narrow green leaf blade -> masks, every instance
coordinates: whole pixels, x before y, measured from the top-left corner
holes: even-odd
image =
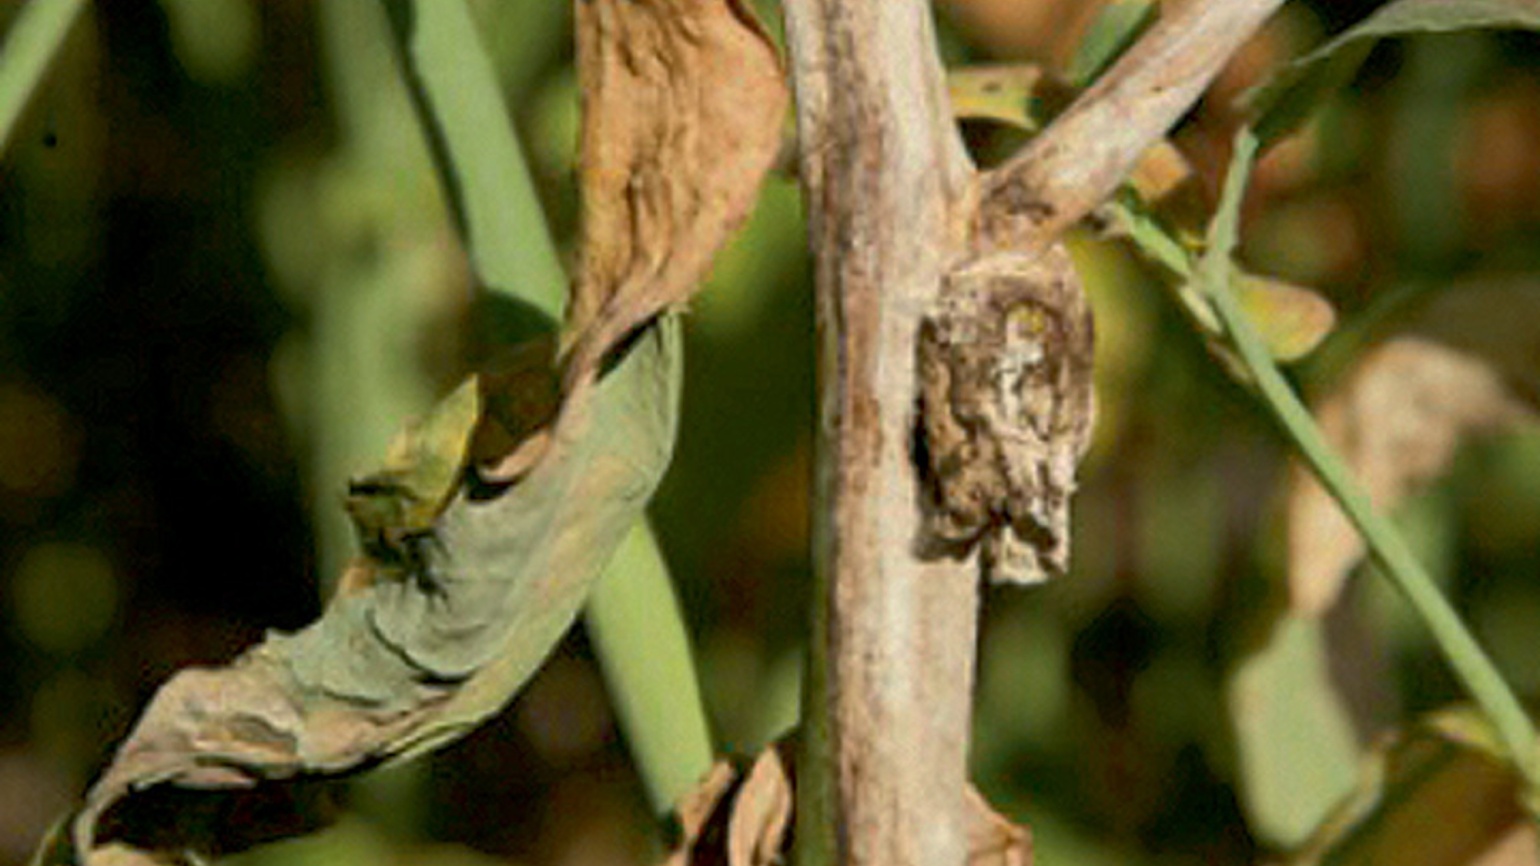
[[[591,594],[584,620],[617,713],[621,721],[655,813],[666,814],[706,774],[715,758],[688,635],[662,552],[648,526],[641,522],[633,528]]]
[[[1260,139],[1267,143],[1294,130],[1324,96],[1345,84],[1378,41],[1385,38],[1421,34],[1445,33],[1476,29],[1540,29],[1540,4],[1532,0],[1396,0],[1377,9],[1373,14],[1319,48],[1279,69],[1269,80],[1242,96],[1242,106],[1254,119],[1253,124]]]

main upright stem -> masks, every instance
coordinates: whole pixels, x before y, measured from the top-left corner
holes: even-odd
[[[915,556],[919,494],[911,451],[916,389],[914,363],[917,328],[963,238],[958,206],[971,184],[972,168],[951,121],[927,3],[922,0],[784,0],[796,90],[804,188],[816,265],[819,342],[819,416],[815,522],[815,621],[804,718],[804,752],[799,765],[798,859],[803,864],[845,863],[896,866],[959,866],[966,860],[965,789],[979,585],[975,566],[950,560],[925,561]]]
[[[1003,166],[976,176],[951,119],[927,4],[922,0],[783,0],[798,108],[801,171],[816,267],[820,340],[814,627],[804,717],[805,743],[798,774],[798,861],[803,866],[833,863],[958,866],[966,860],[965,785],[979,582],[973,562],[921,559],[915,552],[920,513],[914,455],[916,335],[948,269],[967,256],[999,250],[1039,251],[1115,189],[1143,153],[1186,111],[1231,54],[1284,0],[1192,0],[1161,21],[1062,116]]]

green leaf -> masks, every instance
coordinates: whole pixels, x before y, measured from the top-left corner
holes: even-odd
[[[1156,18],[1159,10],[1153,0],[1113,0],[1103,7],[1081,40],[1065,72],[1066,79],[1077,88],[1087,87],[1130,46]]]
[[[1241,767],[1240,792],[1254,831],[1273,844],[1293,845],[1303,841],[1354,784],[1360,754],[1352,718],[1329,673],[1323,622],[1290,615],[1276,624],[1265,647],[1247,658],[1231,676],[1227,696]]]
[[[1487,722],[1471,708],[1453,708],[1433,714],[1378,748],[1361,767],[1357,784],[1310,839],[1285,861],[1292,866],[1313,866],[1325,863],[1348,866],[1389,863],[1409,863],[1454,866],[1478,862],[1533,863],[1534,824],[1526,818],[1517,798],[1521,780],[1505,762],[1505,751]],[[1495,852],[1509,850],[1517,855],[1508,860]]]
[[[1270,142],[1294,130],[1325,96],[1345,85],[1379,40],[1390,37],[1451,32],[1476,29],[1540,29],[1540,5],[1532,0],[1396,0],[1377,9],[1373,14],[1314,51],[1280,68],[1270,79],[1242,96],[1242,106],[1254,119],[1253,124],[1261,141]]]
[[[623,720],[629,752],[633,753],[656,814],[664,814],[700,780],[713,761],[712,743],[689,640],[661,550],[646,523],[635,525],[591,595],[584,620],[618,716]]]

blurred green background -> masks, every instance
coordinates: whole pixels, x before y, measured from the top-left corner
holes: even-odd
[[[270,629],[293,629],[312,619],[352,542],[339,504],[344,482],[463,371],[472,311],[469,269],[404,89],[387,25],[374,0],[113,0],[83,17],[0,161],[0,862],[23,862],[43,829],[92,778],[156,685],[180,665],[222,663]],[[1267,421],[1216,366],[1142,266],[1119,246],[1075,240],[1097,307],[1100,425],[1076,508],[1074,574],[1043,589],[992,591],[984,618],[974,776],[1005,813],[1032,824],[1043,863],[1244,863],[1289,835],[1250,802],[1239,753],[1249,721],[1225,695],[1229,679],[1258,647],[1274,646],[1283,562],[1284,451]],[[1360,340],[1394,326],[1397,299],[1540,269],[1540,48],[1532,36],[1481,33],[1386,44],[1315,122],[1263,162],[1248,209],[1245,255],[1254,268],[1317,288],[1338,306],[1345,332],[1294,371],[1311,394],[1349,367]],[[811,287],[795,180],[775,175],[749,227],[724,255],[688,318],[688,368],[680,447],[652,513],[697,645],[703,689],[721,750],[752,753],[795,722],[805,608],[813,409]],[[509,710],[479,733],[415,768],[353,788],[343,823],[322,836],[252,852],[253,862],[632,863],[652,856],[649,816],[581,628]],[[1540,435],[1531,430],[1478,442],[1400,517],[1524,697],[1539,694]],[[1336,752],[1298,728],[1300,762],[1321,760],[1322,798],[1354,771],[1342,759],[1394,722],[1458,697],[1432,649],[1392,596],[1364,582],[1322,625],[1351,726]],[[577,98],[566,1],[473,2],[559,240],[573,236]],[[943,51],[951,64],[1020,58],[1062,64],[1097,4],[1058,0],[950,0],[940,8]],[[1178,136],[1209,189],[1217,185],[1237,94],[1271,67],[1366,14],[1374,2],[1295,3],[1238,57]],[[1006,132],[968,127],[969,142],[986,162],[1016,144]],[[22,4],[0,0],[0,29]]]

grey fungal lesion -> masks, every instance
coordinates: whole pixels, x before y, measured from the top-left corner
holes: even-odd
[[[918,337],[919,414],[915,442],[922,488],[921,555],[965,555],[978,545],[986,575],[997,582],[1036,583],[1067,570],[1069,545],[1069,501],[1076,487],[1075,470],[1088,444],[1094,413],[1092,386],[1093,319],[1069,255],[1057,244],[1040,255],[997,252],[952,270],[943,284],[938,310],[923,320]]]

